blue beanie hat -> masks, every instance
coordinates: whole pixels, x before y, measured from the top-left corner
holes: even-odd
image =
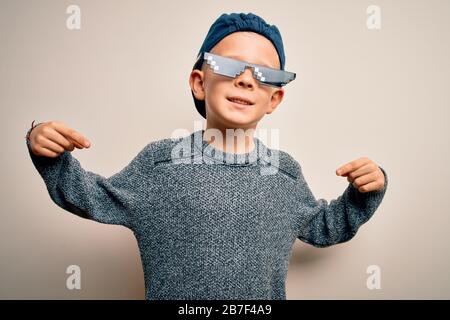
[[[278,28],[274,25],[267,24],[264,19],[252,13],[245,14],[243,13],[236,13],[226,14],[224,13],[212,24],[200,49],[197,57],[201,57],[204,52],[208,52],[222,39],[232,33],[240,31],[251,31],[262,35],[271,41],[277,51],[280,63],[280,69],[284,71],[285,63],[285,59],[284,48],[282,38]],[[192,93],[197,111],[206,119],[206,114],[205,101],[196,99],[192,91]],[[201,68],[201,64],[194,66],[193,70]],[[200,59],[200,63],[202,63],[204,59]]]

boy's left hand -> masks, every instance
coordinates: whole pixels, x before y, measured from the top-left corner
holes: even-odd
[[[362,193],[373,191],[377,191],[383,189],[385,184],[385,180],[383,172],[381,170],[373,161],[366,157],[362,157],[358,159],[350,162],[340,167],[336,171],[337,176],[346,176],[348,181],[349,182]]]

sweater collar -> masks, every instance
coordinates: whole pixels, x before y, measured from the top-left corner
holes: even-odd
[[[260,141],[257,137],[253,137],[254,144],[254,148],[250,151],[246,153],[239,153],[225,152],[208,143],[203,137],[205,129],[195,131],[191,135],[191,141],[193,140],[195,150],[202,156],[203,154],[204,162],[213,163],[218,163],[228,165],[249,165],[259,163],[261,159],[265,158],[267,155],[267,148],[262,141]]]

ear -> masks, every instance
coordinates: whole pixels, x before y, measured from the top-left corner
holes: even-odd
[[[203,86],[204,80],[204,72],[196,69],[194,70],[192,70],[192,71],[189,78],[189,84],[194,95],[196,99],[201,100],[205,100],[205,94]]]
[[[271,114],[277,107],[281,102],[283,100],[284,94],[284,89],[282,88],[278,89],[277,87],[272,94],[270,102],[268,112],[267,110],[266,114]]]

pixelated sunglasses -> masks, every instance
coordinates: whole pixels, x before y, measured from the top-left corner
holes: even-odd
[[[275,69],[264,66],[230,58],[214,54],[208,52],[204,52],[203,57],[200,55],[194,66],[194,69],[200,69],[204,60],[210,67],[214,73],[229,77],[234,78],[244,72],[246,67],[251,67],[253,70],[253,75],[261,84],[279,88],[286,85],[297,77],[295,73],[294,73],[278,69]]]

